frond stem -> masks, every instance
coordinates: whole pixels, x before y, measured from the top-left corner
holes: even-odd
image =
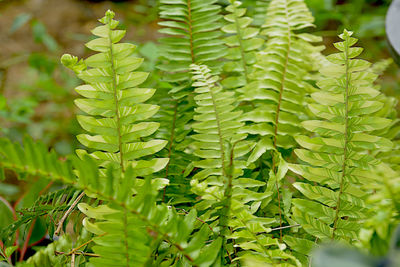
[[[237,36],[239,43],[240,50],[241,56],[242,66],[244,71],[244,75],[246,80],[247,85],[250,81],[248,75],[248,70],[245,57],[243,40],[242,38],[242,34],[239,23],[238,18],[236,14],[236,7],[233,3],[232,6],[234,7],[234,11],[233,13],[235,21],[236,30],[237,32]]]
[[[65,213],[58,223],[56,231],[53,234],[57,236],[60,233],[65,220],[66,220],[69,215],[85,194],[86,193],[82,192],[81,193],[75,200],[69,208]]]
[[[194,47],[193,42],[192,21],[191,3],[191,0],[188,0],[187,3],[188,13],[189,31],[189,33],[190,48],[192,63],[195,63]]]
[[[345,44],[345,70],[346,74],[345,93],[345,124],[344,141],[343,156],[342,173],[340,181],[340,186],[336,206],[335,216],[333,224],[332,236],[331,239],[333,240],[335,237],[335,232],[337,228],[337,224],[339,220],[339,215],[341,200],[341,196],[343,192],[344,179],[346,175],[347,164],[347,157],[348,135],[348,109],[349,79],[350,79],[349,75],[349,71],[348,44],[348,36],[346,36],[346,38],[344,42]]]
[[[288,47],[286,52],[285,61],[283,68],[283,73],[281,82],[280,87],[278,103],[277,105],[275,117],[274,131],[273,142],[273,146],[277,151],[277,137],[278,131],[279,117],[282,99],[284,87],[286,79],[287,68],[288,68],[289,55],[291,48],[291,29],[289,25],[288,26],[287,36],[288,40]],[[276,187],[278,200],[278,204],[280,221],[280,240],[282,243],[282,236],[283,238],[282,229],[282,210],[281,205],[280,188],[278,179],[276,179]],[[275,157],[273,154],[272,161],[272,169],[275,175],[277,174],[276,170],[276,166]],[[285,5],[285,12],[286,20],[289,21],[288,14],[287,5]]]
[[[174,112],[171,130],[169,143],[168,146],[168,158],[171,158],[172,151],[173,141],[174,141],[176,124],[178,106],[179,104],[177,99],[174,108]],[[164,178],[168,179],[169,172],[169,168],[171,161],[171,159],[170,159],[167,164],[166,167],[166,177]],[[163,202],[165,201],[166,189],[166,187],[164,187],[163,194]]]
[[[129,247],[128,242],[128,222],[127,215],[128,211],[125,207],[125,211],[123,216],[123,220],[124,226],[123,224],[124,230],[124,241],[123,241],[125,246],[126,252],[125,254],[127,262],[126,261],[126,266],[129,267],[130,265]]]
[[[124,166],[123,154],[122,145],[121,126],[119,110],[119,102],[117,93],[116,72],[114,63],[114,59],[113,48],[111,32],[112,32],[110,23],[109,26],[109,39],[110,51],[109,49],[110,56],[112,75],[113,95],[114,93],[115,110],[117,123],[118,141],[119,149],[120,165],[123,173],[125,171]]]

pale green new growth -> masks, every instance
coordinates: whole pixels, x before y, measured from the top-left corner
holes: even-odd
[[[118,163],[123,172],[129,165],[135,169],[135,174],[139,176],[148,175],[164,168],[169,160],[165,158],[146,160],[138,160],[142,157],[153,154],[165,147],[167,141],[157,140],[142,141],[142,139],[154,133],[159,127],[158,123],[145,121],[154,115],[158,110],[159,106],[148,104],[142,104],[155,93],[155,89],[136,87],[147,79],[148,73],[134,71],[142,65],[143,59],[134,56],[135,45],[128,43],[118,43],[125,34],[125,30],[115,30],[119,22],[113,19],[114,15],[113,11],[107,11],[106,16],[99,20],[104,25],[96,27],[92,32],[97,38],[85,44],[89,49],[98,52],[84,60],[77,62],[76,58],[66,54],[62,58],[63,64],[75,71],[80,79],[87,83],[77,87],[76,91],[85,98],[75,100],[76,105],[88,115],[77,115],[78,121],[83,128],[91,134],[82,134],[77,136],[79,142],[95,152],[88,154],[97,160],[104,166],[110,163]],[[87,151],[77,150],[78,155],[83,156]]]
[[[315,103],[310,104],[309,108],[320,120],[303,121],[303,127],[317,135],[311,138],[303,135],[297,136],[296,141],[305,149],[296,149],[296,154],[305,165],[290,165],[290,169],[310,182],[297,182],[293,185],[307,198],[293,200],[294,207],[293,211],[294,219],[302,225],[304,230],[323,241],[334,239],[341,239],[351,242],[357,238],[357,234],[361,226],[360,221],[365,218],[367,207],[364,201],[369,193],[361,188],[370,183],[374,183],[375,175],[373,169],[380,162],[366,152],[370,149],[390,149],[392,145],[390,141],[385,138],[374,135],[370,132],[387,127],[392,121],[374,115],[384,104],[376,100],[380,93],[372,87],[377,75],[369,71],[370,63],[360,59],[355,59],[363,50],[353,46],[358,40],[351,37],[352,33],[345,30],[339,37],[344,41],[335,43],[335,47],[341,52],[326,57],[331,63],[320,70],[323,78],[317,83],[321,90],[316,92],[311,95]]]

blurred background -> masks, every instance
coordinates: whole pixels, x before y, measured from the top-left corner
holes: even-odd
[[[0,0],[0,135],[7,136],[20,141],[26,133],[35,139],[39,139],[62,155],[72,153],[78,144],[73,136],[81,130],[75,119],[75,108],[73,104],[75,94],[73,89],[79,82],[70,72],[61,66],[59,59],[64,52],[86,58],[89,51],[85,49],[83,44],[91,38],[90,29],[94,28],[97,23],[96,19],[102,17],[106,9],[113,9],[122,25],[128,32],[125,40],[139,45],[139,54],[147,59],[144,68],[148,71],[153,71],[157,60],[157,47],[156,40],[158,36],[157,15],[157,0],[106,1],[90,0]],[[385,16],[390,0],[305,0],[315,16],[316,34],[323,36],[327,47],[324,53],[330,53],[337,34],[345,28],[354,31],[365,51],[361,56],[373,62],[390,58],[385,37]],[[389,95],[399,95],[400,72],[397,66],[391,64],[383,75],[381,80],[382,90]],[[262,24],[259,3],[268,1],[243,0],[244,4],[255,17],[254,24]],[[153,81],[157,79],[157,72],[153,72]],[[227,3],[220,0],[223,5]]]

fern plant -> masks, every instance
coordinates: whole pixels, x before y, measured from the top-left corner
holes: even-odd
[[[257,55],[258,59],[252,76],[253,82],[242,89],[244,94],[243,99],[254,103],[255,108],[243,116],[242,120],[252,122],[247,128],[248,132],[252,134],[257,134],[264,137],[250,159],[253,163],[268,147],[288,149],[296,145],[292,137],[300,129],[299,124],[304,112],[305,95],[314,90],[311,84],[306,81],[311,79],[311,72],[314,66],[312,55],[321,49],[313,46],[309,42],[318,42],[322,40],[314,35],[295,32],[312,26],[313,18],[303,1],[275,1],[271,2],[268,8],[267,19],[264,25],[264,29],[261,34],[269,38],[266,44],[266,48]]]
[[[73,71],[85,83],[75,88],[80,97],[75,102],[81,113],[76,117],[84,132],[76,137],[85,148],[62,159],[53,151],[27,137],[21,144],[0,138],[0,180],[15,177],[28,183],[34,183],[38,179],[49,184],[31,207],[16,209],[4,198],[0,196],[0,206],[15,212],[9,225],[0,230],[0,259],[12,267],[18,255],[20,266],[309,266],[311,249],[326,241],[343,241],[376,254],[385,254],[389,245],[385,240],[400,221],[399,181],[397,155],[393,144],[398,143],[397,113],[393,110],[397,101],[382,94],[376,82],[378,74],[390,62],[384,61],[371,66],[367,61],[356,59],[363,49],[354,46],[357,41],[346,29],[340,36],[342,41],[334,44],[340,52],[326,57],[321,54],[320,38],[306,32],[312,26],[313,18],[303,0],[270,0],[256,2],[256,22],[239,1],[231,0],[226,7],[217,0],[160,0],[161,33],[169,35],[160,39],[161,53],[156,71],[163,79],[150,79],[149,83],[160,89],[142,88],[149,74],[141,71],[143,59],[136,57],[136,46],[130,43],[120,43],[126,32],[120,29],[112,11],[108,11],[93,32],[96,37],[85,45],[94,54],[83,60],[67,54],[62,57],[62,63]],[[57,239],[24,262],[33,228],[27,227],[37,220],[46,219],[47,237]],[[267,7],[266,14],[258,16]],[[260,27],[260,17],[265,23]]]
[[[366,152],[370,149],[390,149],[392,144],[387,138],[371,135],[372,131],[381,129],[391,124],[389,119],[371,116],[383,104],[375,100],[380,92],[373,89],[372,84],[377,76],[367,70],[370,65],[367,61],[355,59],[363,49],[353,46],[357,41],[350,32],[345,30],[339,37],[344,41],[335,43],[335,47],[341,52],[326,57],[332,64],[320,70],[324,78],[317,83],[321,90],[312,94],[312,98],[316,102],[309,105],[310,110],[322,120],[303,121],[302,125],[308,130],[316,134],[313,138],[299,135],[295,138],[304,149],[295,150],[296,154],[304,164],[300,165],[290,165],[290,169],[299,174],[311,183],[299,182],[293,184],[307,199],[294,199],[293,217],[303,226],[304,231],[321,240],[339,239],[351,242],[355,239],[360,228],[360,222],[364,219],[367,208],[365,201],[368,192],[362,190],[363,186],[374,180],[373,167],[380,162]]]
[[[268,190],[274,190],[276,194],[262,204],[266,213],[274,213],[279,220],[279,228],[287,221],[292,224],[289,220],[290,216],[288,206],[284,207],[283,199],[291,196],[290,192],[282,190],[282,185],[285,181],[280,173],[280,162],[286,158],[284,156],[281,161],[280,151],[290,155],[290,150],[296,146],[293,136],[301,131],[300,123],[306,116],[305,108],[307,95],[315,90],[310,82],[314,79],[313,74],[315,67],[314,56],[319,53],[321,47],[315,47],[311,43],[320,42],[321,38],[305,33],[297,33],[301,30],[313,26],[313,18],[304,1],[290,0],[284,1],[274,0],[269,4],[265,23],[261,35],[268,37],[264,50],[257,53],[257,61],[254,65],[254,71],[250,74],[251,83],[238,90],[243,94],[241,99],[250,102],[252,106],[241,118],[247,125],[243,127],[248,133],[257,136],[257,145],[247,161],[251,162],[260,161],[261,166],[261,175],[270,177],[268,181]],[[267,151],[271,151],[268,162],[264,165],[262,157]],[[262,168],[272,170],[263,174]],[[282,239],[283,234],[281,229],[280,238]]]
[[[111,163],[117,163],[123,172],[129,166],[133,166],[137,176],[147,175],[163,169],[168,162],[167,158],[144,160],[136,160],[142,157],[153,154],[165,147],[167,141],[157,140],[141,141],[146,137],[154,133],[159,127],[158,123],[146,121],[158,111],[159,106],[142,103],[147,100],[155,93],[155,89],[137,88],[148,77],[148,73],[140,72],[134,72],[144,60],[134,56],[135,45],[127,43],[118,43],[125,34],[124,30],[115,30],[119,22],[113,19],[114,13],[110,11],[99,21],[104,25],[96,27],[92,32],[99,37],[85,44],[88,48],[98,53],[84,60],[79,61],[74,57],[67,54],[62,57],[63,64],[75,71],[80,79],[88,84],[77,87],[76,91],[85,98],[75,100],[76,105],[88,115],[78,115],[77,120],[84,129],[94,135],[82,134],[77,136],[78,140],[84,145],[91,149],[95,150],[90,156],[100,161],[102,166],[106,166]],[[76,152],[81,156],[88,152],[80,150]]]
[[[271,264],[276,264],[287,261],[300,267],[300,262],[289,254],[283,251],[285,247],[276,239],[266,236],[271,230],[270,225],[276,221],[270,218],[263,218],[256,215],[262,201],[271,196],[271,191],[257,192],[265,183],[260,181],[242,177],[247,166],[246,156],[254,146],[254,142],[245,140],[246,134],[240,133],[240,128],[244,124],[238,121],[242,112],[234,110],[234,92],[224,91],[223,87],[218,83],[220,77],[211,75],[211,70],[205,65],[192,65],[195,92],[199,94],[195,98],[197,105],[194,118],[196,122],[192,125],[196,133],[190,137],[195,140],[192,144],[193,154],[197,156],[202,160],[194,162],[194,166],[200,170],[192,177],[192,190],[203,199],[195,207],[200,211],[206,210],[201,218],[215,226],[223,240],[221,250],[222,262],[233,263],[233,258],[239,255],[242,260],[260,259]],[[243,251],[238,253],[237,246]]]

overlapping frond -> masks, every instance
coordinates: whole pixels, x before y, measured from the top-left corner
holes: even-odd
[[[23,147],[18,143],[11,142],[10,140],[2,138],[0,141],[0,180],[5,178],[4,170],[9,169],[13,171],[23,179],[28,176],[37,176],[51,179],[52,180],[72,181],[75,179],[70,160],[63,161],[59,160],[57,154],[52,150],[49,152],[47,147],[43,143],[35,142],[30,138],[24,138]]]
[[[273,200],[265,210],[279,217],[279,224],[281,228],[287,219],[284,215],[282,199],[283,195],[282,186],[285,180],[277,178],[279,155],[282,151],[296,147],[296,143],[293,136],[302,131],[301,123],[306,117],[305,107],[307,95],[315,90],[311,83],[316,66],[313,58],[322,48],[311,44],[322,40],[321,38],[305,33],[298,33],[303,29],[312,27],[314,19],[303,0],[272,0],[268,6],[266,18],[261,35],[267,38],[265,48],[257,53],[257,60],[254,65],[254,69],[250,76],[251,82],[238,90],[241,94],[240,100],[249,101],[252,106],[241,116],[240,121],[247,123],[242,130],[256,137],[257,145],[248,159],[249,163],[254,162],[261,158],[267,150],[272,152],[267,155],[272,160],[266,163],[266,167],[272,171],[261,175],[269,175],[269,184],[274,181],[274,187],[269,187],[274,193]],[[261,170],[264,164],[261,159]],[[282,241],[282,230],[279,235]]]
[[[311,26],[314,19],[303,0],[274,0],[269,5],[264,28],[261,34],[267,36],[266,48],[257,54],[257,62],[254,66],[255,70],[251,76],[254,81],[242,88],[243,100],[251,101],[255,108],[248,112],[242,117],[242,121],[252,122],[246,128],[249,134],[257,134],[262,138],[249,161],[254,161],[268,149],[273,148],[291,148],[296,145],[292,135],[301,131],[300,122],[304,117],[305,101],[303,97],[314,90],[308,80],[312,79],[310,74],[313,70],[314,66],[312,55],[321,49],[310,44],[322,39],[306,33],[297,33],[298,31]]]
[[[242,87],[250,83],[250,74],[252,71],[252,67],[256,61],[256,51],[263,45],[264,40],[258,37],[259,29],[255,27],[250,26],[253,20],[252,18],[245,16],[246,12],[246,8],[241,7],[241,1],[230,0],[230,5],[225,9],[230,13],[224,17],[228,24],[222,27],[222,31],[230,35],[224,39],[226,44],[229,48],[228,53],[226,57],[229,61],[224,64],[224,71],[229,75],[221,83],[225,88],[234,89]]]
[[[236,248],[230,248],[233,242],[243,250],[237,260],[244,261],[250,257],[261,257],[267,262],[276,263],[282,260],[296,260],[284,251],[284,247],[277,240],[265,235],[271,230],[267,227],[276,222],[274,218],[260,218],[256,214],[260,207],[262,201],[271,196],[271,192],[261,189],[266,183],[252,178],[242,178],[246,164],[245,156],[249,153],[254,146],[253,142],[245,140],[247,134],[241,134],[240,129],[244,124],[237,121],[242,112],[235,109],[234,91],[225,91],[218,83],[220,77],[212,75],[210,70],[204,65],[198,66],[192,65],[194,85],[196,94],[195,98],[197,105],[195,109],[196,113],[194,117],[196,121],[192,126],[196,134],[191,136],[194,140],[191,146],[194,155],[198,156],[201,160],[194,162],[194,167],[199,169],[192,178],[192,190],[203,199],[197,205],[198,209],[206,211],[201,218],[214,224],[220,228],[220,233],[225,240],[224,246],[229,258],[235,254]],[[224,251],[221,256],[226,256]]]
[[[254,25],[258,26],[262,26],[265,22],[265,20],[267,13],[268,5],[270,4],[271,0],[259,0],[255,2],[254,13]]]
[[[206,64],[217,73],[220,71],[223,63],[219,60],[226,53],[223,41],[219,38],[223,35],[220,29],[222,25],[222,16],[220,13],[221,7],[216,4],[217,0],[161,0],[160,13],[160,18],[165,20],[158,24],[165,26],[159,31],[170,36],[159,40],[162,46],[161,58],[169,63],[159,65],[160,70],[166,71],[165,80],[169,82],[177,82],[182,83],[182,86],[173,89],[172,92],[184,89],[191,86],[190,73],[190,64],[197,63],[202,63]]]
[[[218,83],[220,77],[212,75],[210,69],[204,65],[192,65],[195,92],[198,94],[195,97],[196,104],[194,120],[197,121],[191,125],[196,133],[190,137],[194,140],[191,145],[194,155],[202,159],[193,163],[195,167],[201,170],[196,173],[192,179],[193,190],[207,199],[211,199],[220,201],[224,198],[223,193],[226,190],[220,190],[228,184],[232,185],[232,181],[228,183],[225,179],[230,179],[241,175],[242,171],[246,166],[246,162],[235,160],[235,170],[229,170],[230,162],[234,160],[230,158],[232,149],[234,157],[240,157],[248,153],[252,146],[251,142],[243,141],[247,135],[238,133],[243,124],[237,121],[242,112],[235,110],[235,105],[234,92],[225,92]],[[208,185],[213,185],[209,189]]]
[[[183,218],[176,211],[164,205],[156,205],[157,192],[166,185],[152,180],[135,180],[132,176],[134,171],[130,166],[123,175],[110,169],[107,176],[109,183],[104,187],[93,185],[88,181],[84,183],[88,186],[88,193],[95,192],[100,199],[108,200],[111,204],[92,207],[84,203],[79,205],[79,209],[88,216],[83,222],[85,228],[97,236],[94,240],[95,244],[93,251],[101,257],[91,258],[91,262],[97,266],[170,266],[174,261],[195,266],[209,266],[214,263],[221,243],[221,238],[210,239],[211,230],[204,224],[195,234],[193,230],[197,226],[195,209]]]
[[[147,175],[163,169],[168,162],[168,158],[156,158],[149,160],[140,160],[138,159],[153,154],[164,148],[167,142],[163,140],[152,140],[144,141],[143,139],[154,133],[159,127],[158,123],[148,121],[158,110],[159,106],[143,103],[155,94],[155,89],[136,87],[146,80],[148,73],[135,71],[141,64],[143,59],[134,57],[135,45],[127,43],[118,43],[125,34],[124,30],[115,30],[119,22],[113,19],[114,15],[113,11],[107,11],[105,16],[99,20],[103,25],[95,28],[92,32],[97,38],[85,44],[89,49],[98,52],[86,59],[78,62],[77,58],[66,54],[62,58],[63,64],[75,71],[80,79],[86,82],[86,85],[77,86],[76,91],[85,98],[76,99],[75,103],[87,115],[78,115],[77,119],[80,124],[89,134],[82,134],[77,136],[78,140],[84,145],[93,151],[90,156],[98,160],[104,166],[113,163],[118,164],[123,171],[129,166],[133,166],[139,176]],[[81,156],[88,152],[78,149],[77,153]]]
[[[293,218],[300,223],[306,232],[322,240],[338,239],[350,241],[357,239],[357,233],[360,228],[360,222],[365,216],[367,208],[364,201],[369,191],[362,190],[363,185],[374,182],[376,175],[373,169],[380,163],[367,151],[373,149],[386,150],[391,148],[392,144],[389,140],[372,134],[372,132],[386,127],[390,124],[391,120],[375,116],[374,113],[384,105],[376,99],[380,92],[373,88],[373,83],[377,75],[369,71],[370,64],[366,61],[359,59],[355,59],[363,50],[358,47],[352,47],[358,40],[351,37],[352,33],[345,30],[339,37],[344,41],[335,43],[335,47],[341,52],[326,57],[332,64],[321,69],[321,74],[325,77],[318,82],[319,90],[311,95],[314,101],[308,108],[321,120],[304,121],[302,124],[304,128],[315,134],[314,138],[301,135],[296,137],[296,141],[304,148],[295,150],[296,155],[305,164],[299,165],[290,165],[290,169],[303,177],[307,181],[294,183],[294,187],[298,189],[306,198],[293,200]]]
[[[190,191],[181,191],[187,187],[187,183],[183,175],[186,167],[190,162],[186,161],[183,151],[187,144],[186,136],[191,130],[189,123],[193,117],[193,93],[190,69],[190,65],[198,62],[207,63],[217,73],[221,71],[223,62],[219,61],[226,53],[221,36],[222,18],[221,9],[216,0],[160,0],[160,17],[163,21],[158,24],[164,27],[159,31],[168,36],[158,39],[161,45],[160,62],[157,67],[163,72],[163,81],[170,83],[172,87],[162,101],[173,103],[173,112],[162,113],[161,120],[171,122],[161,126],[166,138],[170,142],[165,152],[174,159],[184,159],[180,162],[176,160],[170,161],[166,168],[166,174],[172,185],[166,189],[167,197],[179,202],[186,200],[178,200],[177,193],[188,195]]]

